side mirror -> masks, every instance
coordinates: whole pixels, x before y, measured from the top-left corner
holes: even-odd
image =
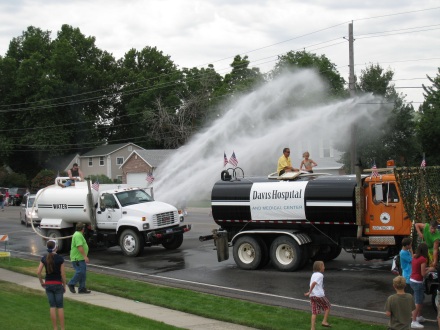
[[[375,184],[375,200],[381,202],[379,201],[383,201],[383,193],[382,184]]]
[[[99,204],[101,211],[104,211],[106,208],[104,196],[101,195],[99,200]]]

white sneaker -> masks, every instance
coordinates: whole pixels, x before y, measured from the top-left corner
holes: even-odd
[[[420,323],[422,323],[426,321],[426,319],[422,316],[418,316],[420,317],[416,317],[416,321]]]
[[[424,326],[420,324],[420,323],[416,321],[412,321],[411,324],[411,328],[414,329],[419,329],[424,328]]]

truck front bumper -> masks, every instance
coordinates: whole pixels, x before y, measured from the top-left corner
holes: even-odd
[[[159,229],[145,233],[146,238],[148,242],[159,242],[164,239],[166,239],[170,237],[175,235],[182,234],[191,230],[191,225],[189,224],[190,225],[185,225],[176,227]]]

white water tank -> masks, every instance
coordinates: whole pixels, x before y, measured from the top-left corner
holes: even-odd
[[[45,188],[38,191],[35,203],[36,205],[38,216],[42,219],[59,219],[68,222],[76,223],[79,222],[89,223],[91,222],[89,209],[87,200],[88,188],[86,182],[79,182],[74,186],[63,188],[57,185],[53,185]],[[99,193],[92,189],[93,201],[92,207],[96,203]]]

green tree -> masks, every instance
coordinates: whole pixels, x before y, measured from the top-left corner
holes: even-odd
[[[7,73],[7,78],[1,78],[2,93],[1,108],[5,115],[0,120],[0,135],[2,142],[0,153],[14,170],[34,176],[41,165],[50,157],[58,154],[78,152],[85,148],[98,144],[107,137],[100,131],[98,125],[115,99],[113,80],[117,64],[111,55],[98,49],[94,37],[85,37],[78,29],[64,24],[54,40],[50,41],[50,33],[30,26],[20,37],[12,39],[7,54],[0,62],[0,70]],[[13,129],[6,130],[6,126]]]
[[[384,104],[374,118],[364,118],[361,122],[356,124],[356,145],[357,157],[361,159],[364,166],[369,167],[375,162],[378,167],[384,167],[387,160],[392,159],[396,160],[397,164],[404,165],[415,165],[417,158],[420,152],[416,131],[415,111],[411,105],[404,102],[404,98],[396,92],[394,86],[391,82],[395,73],[391,69],[385,70],[378,64],[374,65],[372,64],[362,71],[357,86],[357,93],[372,93],[373,95],[382,96]],[[351,168],[349,145],[338,146],[338,149],[345,151],[343,155],[342,159],[347,168]]]
[[[219,91],[219,95],[228,95],[229,97],[238,96],[244,93],[248,93],[255,89],[260,84],[264,82],[264,76],[260,72],[259,68],[249,68],[250,61],[248,60],[248,56],[241,57],[240,55],[235,55],[233,62],[229,65],[233,68],[230,73],[226,74],[223,80],[222,87]]]
[[[318,55],[304,51],[291,51],[283,55],[279,56],[271,75],[272,79],[277,76],[287,69],[302,68],[309,68],[316,69],[321,77],[326,81],[329,87],[329,96],[338,97],[346,96],[347,94],[344,88],[345,80],[339,73],[336,68],[336,65],[329,60],[325,55]]]
[[[151,118],[159,111],[157,105],[161,104],[170,115],[176,112],[181,103],[179,96],[179,83],[182,79],[182,75],[170,57],[165,55],[155,47],[146,47],[140,51],[133,49],[126,53],[124,57],[118,61],[118,68],[117,83],[120,87],[120,95],[119,100],[115,104],[107,120],[112,124],[108,126],[108,138],[122,142],[133,142],[145,148],[159,148],[163,147],[159,137],[152,135]],[[170,133],[168,129],[160,133],[161,137]]]
[[[427,86],[423,85],[425,99],[419,110],[420,114],[420,122],[418,128],[418,132],[422,145],[422,149],[426,154],[428,165],[439,165],[440,161],[440,129],[439,131],[440,123],[440,68],[438,68],[438,72],[435,78],[427,77],[432,84],[431,86]]]

